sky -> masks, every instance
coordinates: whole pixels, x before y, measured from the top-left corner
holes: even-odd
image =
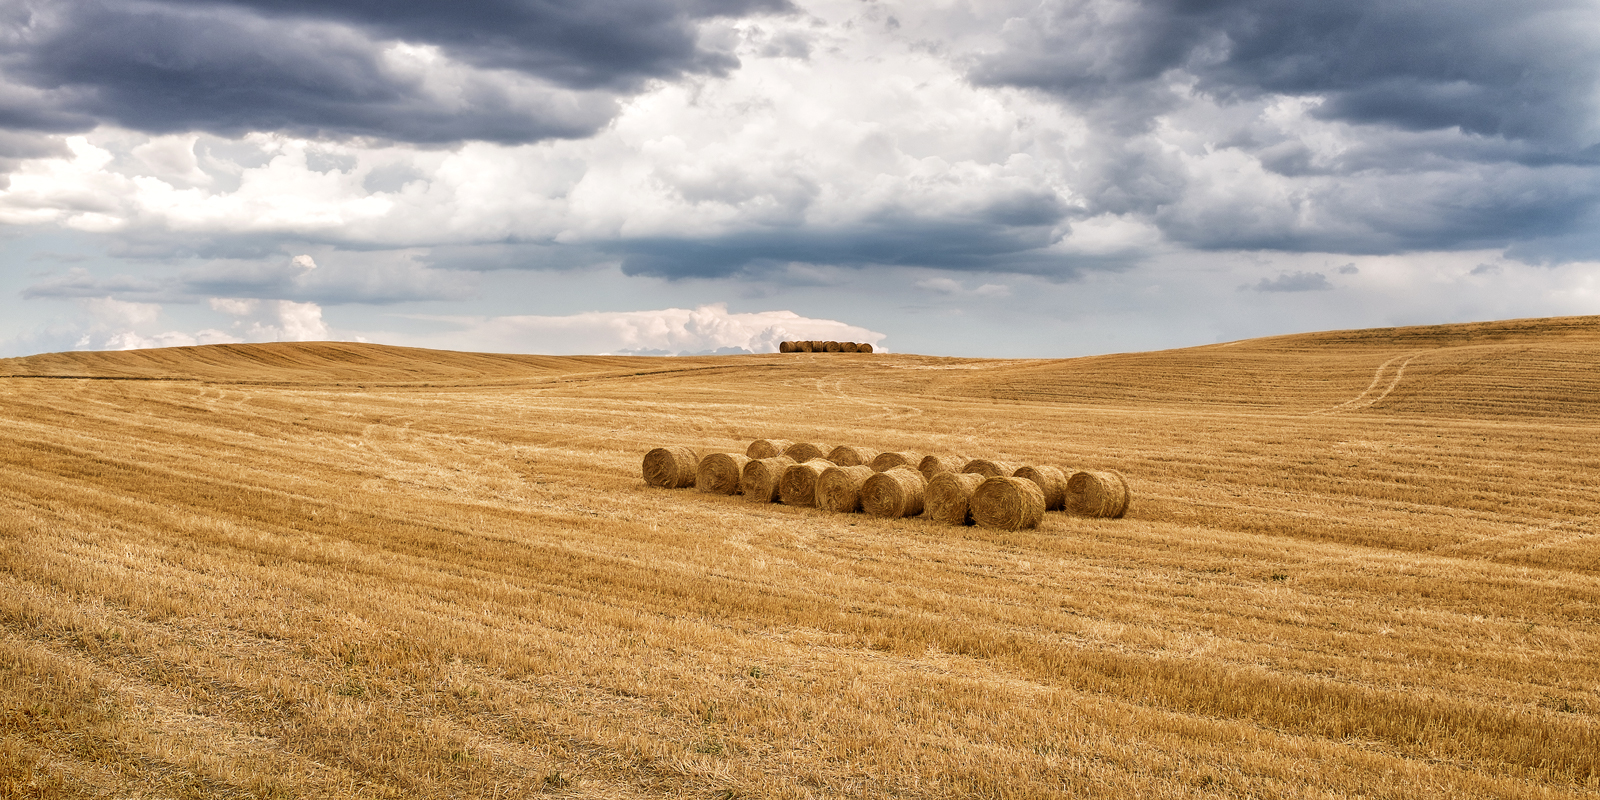
[[[1169,348],[1304,331],[1600,313],[1600,2],[1591,0],[917,0],[0,0],[0,355],[241,342],[337,340],[488,352],[674,354],[772,352],[783,339],[863,341],[890,352],[987,357],[1060,357]]]

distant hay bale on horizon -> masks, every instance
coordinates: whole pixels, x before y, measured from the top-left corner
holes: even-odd
[[[645,454],[642,466],[643,476],[648,485],[664,488],[685,488],[695,486],[697,478],[698,457],[695,451],[687,447],[678,446],[656,447]]]
[[[916,516],[924,511],[926,480],[913,466],[901,465],[873,474],[863,482],[860,492],[862,509],[871,516],[887,518],[898,518]]]
[[[1068,479],[1066,509],[1073,513],[1082,516],[1102,518],[1120,518],[1124,516],[1131,502],[1131,492],[1123,475],[1115,471],[1078,471]]]
[[[826,445],[808,442],[797,442],[784,449],[782,455],[792,458],[798,463],[803,463],[810,460],[826,458],[829,449]]]
[[[969,460],[958,457],[931,455],[927,455],[918,463],[917,468],[927,479],[931,480],[933,476],[946,472],[959,472]]]
[[[1043,519],[1045,512],[1045,500],[1043,492],[1033,481],[1016,477],[998,476],[986,478],[973,492],[972,503],[972,517],[977,524],[983,527],[1004,530],[1034,529]]]
[[[962,469],[961,472],[980,474],[986,477],[1006,477],[1013,476],[1016,470],[1022,465],[1010,462],[996,461],[985,459],[974,459],[967,462]]]
[[[780,479],[788,468],[796,465],[794,459],[782,455],[773,457],[749,460],[741,471],[740,490],[749,500],[760,502],[774,502],[778,500]]]
[[[824,510],[843,513],[853,513],[861,510],[861,488],[866,479],[874,474],[870,467],[863,465],[856,466],[834,466],[824,470],[818,477],[816,492],[816,506]]]
[[[696,488],[703,492],[730,495],[735,494],[739,491],[743,468],[751,459],[747,456],[730,453],[713,453],[702,458],[697,469]]]
[[[824,459],[812,459],[789,467],[784,471],[779,484],[779,499],[784,505],[815,507],[816,503],[816,489],[818,480],[823,471],[836,465]]]
[[[860,447],[848,445],[839,445],[830,451],[826,457],[830,461],[839,466],[844,467],[866,465],[878,456],[878,452]]]
[[[924,502],[926,513],[930,519],[952,525],[972,525],[971,503],[974,490],[987,478],[975,473],[942,472],[935,475],[929,479],[924,492]]]
[[[908,451],[891,451],[878,453],[868,464],[875,472],[883,472],[898,466],[904,466],[917,470],[923,458],[920,454]]]
[[[1030,466],[1022,466],[1013,473],[1014,477],[1024,478],[1033,481],[1042,490],[1045,500],[1046,511],[1056,511],[1065,509],[1067,493],[1068,475],[1062,469],[1050,466]]]
[[[780,439],[756,439],[748,446],[745,454],[748,458],[757,459],[767,458],[782,455],[785,449],[792,445],[792,441]]]
[[[868,343],[808,340],[782,341],[778,346],[778,353],[819,353],[823,352],[846,353],[871,353],[876,352],[874,346]]]

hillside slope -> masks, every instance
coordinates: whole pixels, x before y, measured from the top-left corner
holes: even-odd
[[[1298,335],[1155,353],[1022,361],[828,353],[685,358],[497,356],[333,343],[248,345],[49,355],[0,361],[0,796],[304,797],[1508,797],[1600,797],[1600,430],[1594,374],[1600,317]],[[643,485],[639,459],[658,444],[730,452],[764,436],[1124,472],[1136,496],[1125,520],[1049,515],[1037,530],[1010,533],[849,515]]]
[[[761,379],[762,370],[783,366],[786,375],[831,376],[861,387],[910,395],[950,395],[1071,404],[1250,406],[1289,413],[1375,413],[1441,416],[1509,416],[1598,419],[1600,407],[1600,331],[1600,317],[1571,317],[1298,334],[1176,350],[1070,359],[1005,361],[877,354],[871,358],[822,354],[671,358],[591,356],[573,357],[461,353],[354,343],[239,344],[115,352],[69,352],[0,360],[0,375],[188,380],[216,383],[518,385],[714,373],[733,379]]]
[[[951,391],[1029,401],[1089,403],[1244,405],[1293,413],[1364,413],[1460,417],[1533,417],[1600,420],[1600,325],[1600,316],[1298,334],[1178,350],[1043,362],[950,382]]]

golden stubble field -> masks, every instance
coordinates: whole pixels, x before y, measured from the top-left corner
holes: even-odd
[[[39,356],[1,362],[0,449],[0,794],[9,797],[684,797],[693,798],[952,797],[1597,797],[1600,781],[1600,317],[1289,336],[1166,352],[1042,362],[828,354],[687,358],[485,356],[346,344],[281,344]],[[1039,530],[1005,533],[914,519],[887,521],[645,486],[641,455],[659,444],[732,451],[765,437],[1124,471],[1136,495],[1126,520],[1091,520],[1051,513]]]

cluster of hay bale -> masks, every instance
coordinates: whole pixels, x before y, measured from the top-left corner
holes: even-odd
[[[784,341],[779,344],[779,353],[819,352],[836,353],[840,352],[849,353],[874,353],[873,345],[866,343],[823,341]]]
[[[742,454],[714,453],[701,457],[688,447],[653,448],[644,458],[643,473],[647,484],[664,488],[695,487],[704,492],[730,495],[741,494],[753,501],[815,507],[841,513],[864,512],[873,516],[895,518],[924,515],[942,523],[1015,530],[1038,527],[1047,511],[1064,511],[1085,517],[1120,518],[1126,514],[1131,497],[1126,479],[1116,471],[1074,471],[1051,466],[900,452],[879,452],[845,444],[831,448],[820,443],[758,438]]]

